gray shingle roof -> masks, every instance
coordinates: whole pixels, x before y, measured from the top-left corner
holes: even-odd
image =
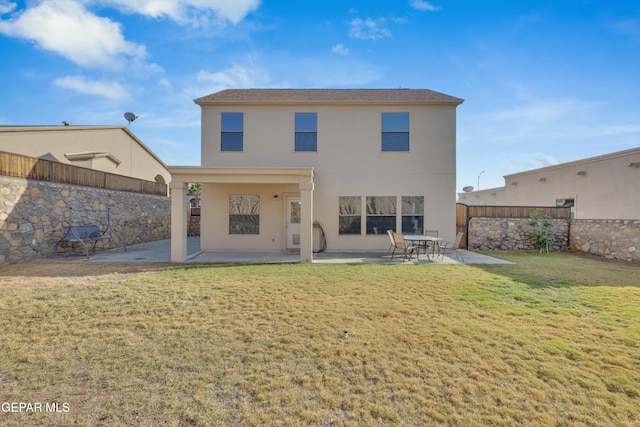
[[[228,89],[193,100],[196,104],[237,103],[355,103],[408,103],[431,104],[461,104],[465,100],[427,89]]]

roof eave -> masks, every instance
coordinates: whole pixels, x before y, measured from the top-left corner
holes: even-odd
[[[236,101],[227,100],[223,101],[194,99],[194,103],[201,106],[210,105],[228,105],[232,104],[237,105],[296,105],[304,104],[313,105],[333,105],[337,104],[348,105],[360,105],[383,104],[396,105],[400,104],[405,105],[440,105],[457,106],[463,104],[465,99],[457,99],[454,101],[414,101],[388,100],[366,101],[359,101],[355,100],[349,101],[304,100],[286,101],[277,100],[267,101],[244,101],[240,100]]]

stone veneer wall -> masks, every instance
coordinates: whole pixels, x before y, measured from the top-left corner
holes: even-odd
[[[107,208],[110,208],[112,229],[129,245],[170,238],[170,198],[161,196],[72,185],[25,179],[0,176],[0,265],[50,257],[54,256],[54,246],[63,236],[63,226],[96,224],[103,231],[107,226]],[[121,246],[121,242],[114,236],[114,245]],[[76,250],[81,245],[75,244]]]
[[[469,221],[468,249],[472,250],[534,250],[535,248],[531,239],[531,235],[534,230],[530,225],[531,220],[528,218],[501,218],[475,217]],[[552,250],[566,250],[569,245],[569,220],[552,219],[553,226],[552,231],[555,237],[556,244]]]
[[[617,259],[636,262],[640,261],[640,220],[607,220],[585,219],[576,219],[571,221],[571,249],[574,250],[602,256],[608,259]]]
[[[200,236],[200,216],[201,208],[191,208],[191,214],[188,219],[188,223],[187,234],[189,236]]]
[[[553,250],[569,250],[597,255],[609,259],[616,259],[634,262],[640,262],[640,220],[613,220],[576,219],[572,220],[551,220],[554,225],[553,230],[557,244]],[[513,218],[493,218],[473,217],[469,223],[469,250],[535,250],[531,241],[532,228],[528,218],[517,219]]]

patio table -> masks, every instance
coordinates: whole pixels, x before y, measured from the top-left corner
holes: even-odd
[[[429,242],[433,242],[434,246],[434,254],[435,252],[435,245],[439,245],[439,244],[443,239],[439,237],[430,236],[422,235],[404,235],[404,239],[407,241],[414,242],[418,250],[418,258],[419,254],[420,247],[424,248],[424,251],[427,256],[428,261],[432,261],[429,257],[428,250],[427,250]]]

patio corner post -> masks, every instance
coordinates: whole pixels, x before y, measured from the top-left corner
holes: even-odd
[[[302,182],[299,184],[301,201],[301,213],[300,236],[300,263],[311,263],[313,260],[313,196],[314,182]]]
[[[182,181],[171,181],[170,185],[171,193],[171,262],[184,262],[187,257],[187,223],[188,219],[187,212],[187,202],[186,198],[187,190],[187,183]]]

